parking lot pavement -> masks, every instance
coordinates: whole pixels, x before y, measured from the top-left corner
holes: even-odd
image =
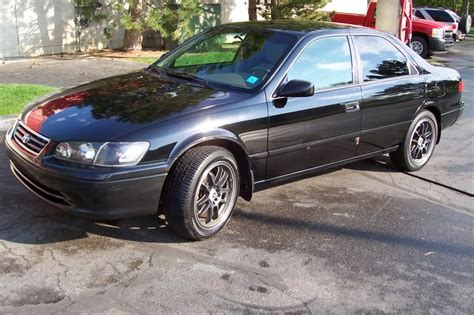
[[[446,187],[450,185],[463,188],[464,182],[473,182],[472,169],[463,159],[470,154],[468,150],[462,151],[463,157],[451,149],[453,139],[465,140],[462,145],[469,145],[472,128],[472,101],[467,100],[466,115],[462,121],[445,133],[430,165],[417,178],[395,171],[385,156],[353,164],[307,179],[255,194],[251,203],[240,200],[230,224],[215,238],[202,242],[188,242],[172,233],[161,218],[147,217],[111,222],[92,222],[62,213],[33,196],[22,187],[10,173],[4,150],[0,150],[0,313],[101,312],[114,313],[202,313],[217,312],[260,313],[264,312],[315,313],[419,313],[472,314],[474,309],[474,206],[472,196]],[[474,84],[472,63],[462,71],[466,90]],[[470,64],[473,55],[456,54],[457,64]],[[460,176],[453,182],[451,176]]]
[[[46,57],[41,57],[30,59],[7,60],[4,64],[0,64],[0,83],[19,83],[38,84],[59,87],[65,87],[77,85],[98,79],[122,73],[136,70],[144,68],[145,64],[119,59],[75,56],[65,55],[61,57],[58,55]]]
[[[416,174],[423,177],[449,186],[466,192],[472,195],[474,194],[474,38],[471,37],[462,42],[456,43],[452,50],[445,54],[437,55],[432,57],[432,61],[457,69],[460,73],[463,79],[464,87],[463,98],[466,104],[462,119],[458,121],[454,127],[444,131],[442,135],[442,141],[436,148],[436,152],[428,166]]]

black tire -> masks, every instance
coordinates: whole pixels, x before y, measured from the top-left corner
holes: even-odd
[[[428,42],[424,37],[416,35],[414,35],[411,40],[410,47],[419,55],[423,58],[426,58],[429,52],[429,46]]]
[[[463,34],[467,34],[470,32],[472,21],[472,19],[470,15],[466,15],[464,16],[463,16],[460,23],[459,24],[459,29]]]
[[[192,240],[202,240],[216,235],[227,223],[232,214],[239,194],[240,184],[238,166],[235,158],[231,152],[224,148],[216,146],[201,146],[192,148],[188,151],[177,161],[166,182],[164,190],[163,202],[164,212],[168,223],[174,231],[183,236]],[[225,168],[230,179],[228,185],[233,185],[229,192],[217,192],[217,188],[207,189],[206,205],[210,205],[211,209],[205,212],[209,215],[204,219],[197,212],[197,207],[199,206],[198,197],[205,185],[210,185],[206,181],[214,181],[215,177],[210,180],[208,180],[214,164],[216,168]],[[221,213],[222,217],[217,216],[218,211],[214,211],[215,207],[220,208],[213,202],[217,202],[217,194],[220,201],[224,194],[228,200],[228,204],[222,203],[225,209]],[[199,220],[207,220],[214,221],[215,226],[208,226]],[[216,201],[210,200],[211,190],[216,197]],[[214,220],[214,213],[216,213],[216,218]]]
[[[427,164],[433,154],[438,138],[439,127],[435,115],[431,112],[427,110],[423,110],[414,119],[403,141],[395,152],[390,153],[390,157],[393,163],[402,170],[410,172],[419,170]],[[425,122],[429,126],[431,126],[431,137],[428,143],[428,137],[424,137],[418,136],[420,132],[420,128],[424,127]],[[426,149],[426,154],[424,154],[424,149],[420,149],[424,144],[425,148],[429,143],[430,147]],[[416,141],[420,138],[424,139],[420,141]]]

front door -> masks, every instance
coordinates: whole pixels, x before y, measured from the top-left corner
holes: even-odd
[[[357,147],[356,142],[360,132],[361,113],[359,109],[361,100],[361,93],[360,86],[354,84],[355,77],[353,69],[354,60],[347,36],[336,36],[317,39],[310,43],[302,52],[290,68],[282,85],[291,80],[305,80],[313,83],[315,87],[315,95],[308,97],[292,97],[283,99],[275,97],[269,105],[269,138],[268,142],[269,154],[267,166],[267,180],[317,167],[354,157]]]

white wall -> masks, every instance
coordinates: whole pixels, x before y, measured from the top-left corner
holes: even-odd
[[[358,14],[364,14],[367,12],[367,8],[368,0],[331,0],[326,6],[321,9],[321,11],[328,12],[334,12],[332,11],[340,12]]]
[[[74,9],[74,0],[0,0],[0,57],[33,56],[60,53],[71,53],[77,51],[76,27],[74,21],[75,16]],[[82,51],[107,48],[120,48],[123,38],[123,29],[119,28],[114,30],[112,40],[108,41],[103,33],[104,28],[107,24],[106,20],[101,22],[92,22],[88,28],[82,30],[80,45]],[[202,3],[221,3],[221,23],[248,21],[248,13],[247,0],[202,0]]]
[[[76,29],[74,21],[74,0],[0,0],[0,57],[27,56],[32,56],[65,52],[74,52],[78,49],[76,38]],[[102,49],[110,44],[103,33],[106,22],[98,23],[93,23],[81,33],[81,50]],[[119,47],[123,38],[123,30],[116,30],[111,43],[113,48]]]
[[[16,23],[15,14],[15,4],[13,1],[5,0],[0,0],[0,57],[7,56],[15,56],[19,54],[19,49],[18,44]]]
[[[231,22],[235,22],[248,21],[248,5],[246,0],[221,0],[221,20],[222,24]]]
[[[248,7],[247,0],[201,0],[200,2],[204,4],[221,4],[221,22],[222,24],[234,22],[248,21]]]

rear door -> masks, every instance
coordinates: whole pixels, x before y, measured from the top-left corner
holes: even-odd
[[[290,67],[280,87],[290,80],[305,80],[313,83],[315,87],[315,94],[310,97],[293,97],[282,99],[274,96],[269,106],[269,155],[267,167],[267,178],[272,178],[324,165],[354,157],[356,150],[356,139],[359,135],[361,116],[359,109],[361,98],[360,86],[355,83],[355,60],[352,53],[347,36],[338,35],[316,39],[308,44]]]
[[[362,113],[362,123],[360,143],[358,150],[358,156],[371,153],[393,147],[401,143],[417,110],[423,103],[425,91],[425,81],[423,76],[418,74],[416,68],[411,65],[409,60],[402,51],[386,38],[376,35],[355,35],[354,40],[355,46],[358,53],[360,67],[359,71],[361,75],[362,99],[361,107]]]

